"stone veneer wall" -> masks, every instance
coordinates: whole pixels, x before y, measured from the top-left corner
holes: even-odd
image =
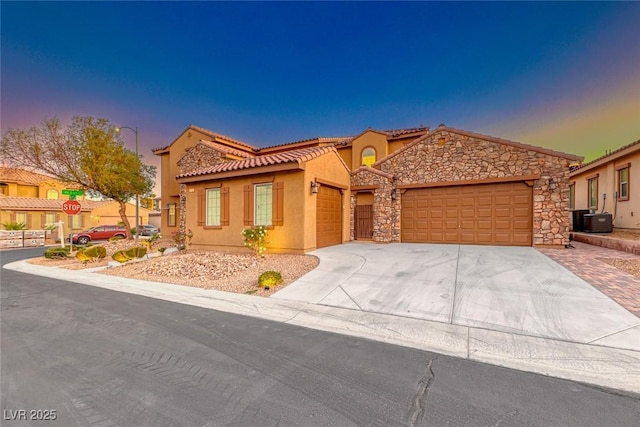
[[[179,173],[181,174],[215,165],[228,160],[224,158],[222,153],[214,149],[201,144],[198,144],[192,148],[177,162],[179,169]]]
[[[374,196],[373,213],[373,233],[372,240],[378,242],[400,241],[400,196],[398,192],[396,201],[392,200],[391,193],[394,187],[392,178],[384,175],[372,169],[365,169],[357,172],[351,177],[351,186],[368,185],[375,185],[380,186],[373,191]],[[356,192],[352,192],[351,197],[351,216],[350,239],[355,240],[355,218]]]
[[[569,181],[569,160],[518,146],[509,145],[494,141],[476,138],[447,130],[437,129],[426,138],[390,156],[374,166],[382,171],[394,176],[395,182],[389,181],[377,191],[382,193],[375,198],[375,203],[380,203],[379,214],[374,213],[374,221],[379,222],[377,241],[400,241],[400,195],[395,203],[391,203],[390,196],[386,199],[385,194],[390,194],[392,188],[397,185],[480,180],[513,176],[541,175],[533,184],[533,244],[562,246],[569,243],[569,210],[568,203]],[[385,179],[373,173],[360,172],[352,178],[352,185],[367,185],[378,184]],[[444,145],[439,144],[440,138],[444,138]]]

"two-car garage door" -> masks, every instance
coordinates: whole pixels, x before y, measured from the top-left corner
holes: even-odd
[[[409,189],[402,195],[402,213],[401,236],[402,242],[486,244],[532,246],[532,189],[524,182],[504,183]]]

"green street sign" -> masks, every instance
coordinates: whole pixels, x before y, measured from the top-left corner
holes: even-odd
[[[76,196],[81,196],[85,193],[84,192],[83,190],[69,189],[64,189],[61,191],[62,195],[68,195],[70,200],[75,200]]]

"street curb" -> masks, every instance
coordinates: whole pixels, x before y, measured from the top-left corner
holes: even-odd
[[[23,260],[4,265],[6,269],[139,295],[195,306],[362,338],[438,353],[489,364],[617,389],[640,393],[640,351],[513,334],[478,328],[396,316],[279,299],[274,299],[171,284],[130,279],[90,272],[32,265]]]

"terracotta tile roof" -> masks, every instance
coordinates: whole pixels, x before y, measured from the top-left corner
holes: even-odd
[[[0,167],[0,182],[9,182],[23,184],[34,185],[38,185],[43,182],[48,181],[55,180],[55,178],[45,175],[37,173],[22,169],[4,167]]]
[[[62,204],[67,200],[63,199],[45,199],[26,197],[9,197],[5,196],[0,198],[0,209],[9,210],[37,210],[60,211],[62,210]],[[111,201],[103,201],[81,200],[81,211],[91,211],[97,207],[107,203],[111,203]]]
[[[282,147],[299,144],[304,145],[306,144],[325,143],[335,144],[350,140],[353,137],[317,137],[308,139],[296,141],[280,144],[259,148],[257,150],[258,152],[267,150],[276,149]]]
[[[195,125],[191,125],[188,127],[210,135],[214,137],[246,147],[252,150],[257,150],[258,148],[254,146],[244,142],[227,136],[207,129]]]
[[[177,178],[181,178],[218,173],[265,166],[296,162],[300,164],[325,154],[337,151],[333,146],[321,146],[319,147],[309,147],[293,150],[281,152],[269,155],[258,156],[253,158],[220,163],[213,166],[178,175]]]
[[[383,132],[387,133],[391,137],[396,137],[408,134],[423,132],[428,132],[430,128],[429,126],[419,126],[421,127],[413,128],[398,129],[390,130],[384,130]]]
[[[631,143],[623,146],[604,155],[600,157],[581,165],[572,172],[583,172],[583,171],[596,163],[600,163],[604,159],[610,158],[612,160],[618,157],[618,155],[622,154],[621,152],[626,150],[632,147],[637,146],[636,150],[631,150],[633,151],[640,150],[640,140]]]

